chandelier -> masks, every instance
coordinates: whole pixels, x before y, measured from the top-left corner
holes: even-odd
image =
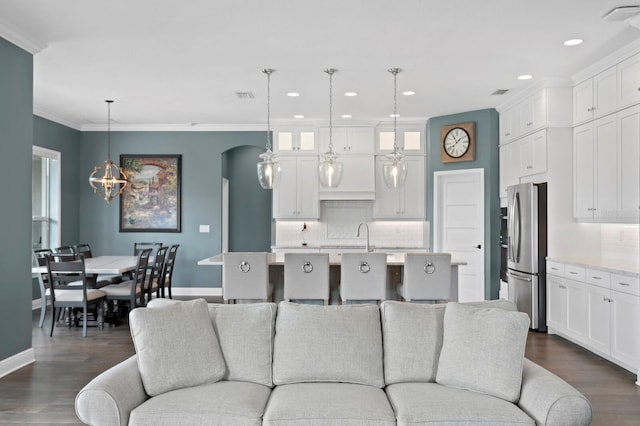
[[[278,186],[281,176],[281,169],[280,164],[277,160],[277,156],[272,152],[271,147],[270,109],[270,77],[274,70],[266,67],[262,72],[267,75],[267,136],[266,151],[258,156],[263,160],[257,163],[257,173],[260,185],[264,189],[272,189]]]
[[[324,187],[329,188],[337,188],[342,178],[343,166],[341,162],[337,161],[339,156],[333,152],[332,135],[332,82],[333,74],[338,70],[330,68],[324,71],[329,75],[329,151],[321,155],[321,160],[318,167],[320,184]]]
[[[127,176],[121,167],[117,166],[110,158],[110,109],[112,100],[105,100],[108,106],[107,139],[107,159],[103,164],[95,166],[93,171],[89,177],[89,181],[90,185],[93,189],[95,194],[99,193],[102,198],[108,203],[123,192],[129,182]]]
[[[388,160],[383,163],[383,176],[386,186],[390,188],[398,188],[404,185],[406,178],[408,169],[407,164],[403,160],[404,155],[399,152],[397,141],[397,74],[402,70],[398,68],[392,68],[388,70],[394,77],[394,98],[393,117],[394,137],[393,152],[385,156]]]

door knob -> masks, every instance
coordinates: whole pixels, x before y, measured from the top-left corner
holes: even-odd
[[[475,246],[475,248],[480,249],[482,248],[481,244],[477,244],[479,245]]]

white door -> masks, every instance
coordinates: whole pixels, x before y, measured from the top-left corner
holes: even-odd
[[[458,268],[458,299],[461,302],[485,300],[484,254],[484,169],[469,169],[434,173],[434,251],[451,253],[453,261],[467,262]]]

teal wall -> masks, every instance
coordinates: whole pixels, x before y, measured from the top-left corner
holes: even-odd
[[[221,252],[221,196],[223,152],[241,146],[253,146],[264,150],[265,132],[111,132],[111,159],[118,163],[120,154],[182,154],[182,233],[119,232],[118,222],[119,212],[119,200],[115,199],[109,204],[92,192],[87,180],[94,166],[104,161],[107,155],[106,132],[80,132],[80,147],[79,176],[77,189],[79,196],[79,241],[90,243],[95,255],[114,255],[132,253],[134,241],[160,241],[166,245],[180,244],[174,276],[174,286],[179,287],[221,287],[221,267],[198,266],[197,261]],[[271,215],[271,203],[251,204],[255,214],[270,221]],[[257,157],[250,160],[250,172],[257,183],[255,172]],[[199,233],[199,224],[210,225],[210,233]],[[242,214],[231,211],[231,215]]]
[[[242,146],[229,150],[223,154],[223,176],[229,180],[229,251],[239,252],[244,251],[248,252],[257,251],[271,251],[271,219],[272,191],[263,189],[260,185],[257,178],[256,164],[260,154],[265,151],[263,147],[247,146]],[[268,214],[264,211],[268,208]]]
[[[33,56],[0,37],[0,183],[1,214],[0,229],[0,330],[0,361],[31,348],[31,326],[32,322],[31,303],[31,231],[31,167],[33,132]]]
[[[499,245],[500,213],[499,194],[499,113],[494,109],[487,109],[431,118],[427,123],[427,157],[428,161],[427,170],[427,219],[431,224],[431,238],[433,238],[433,172],[480,168],[484,169],[485,217],[485,239],[484,243],[485,253],[485,299],[497,299],[499,290],[500,246]],[[474,161],[454,163],[440,163],[440,128],[446,125],[470,121],[476,122],[476,157]]]

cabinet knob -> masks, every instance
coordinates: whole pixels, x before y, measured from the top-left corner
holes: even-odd
[[[525,125],[530,126],[534,123],[530,122],[529,122]]]
[[[529,165],[525,167],[528,169],[533,169],[533,166]]]

